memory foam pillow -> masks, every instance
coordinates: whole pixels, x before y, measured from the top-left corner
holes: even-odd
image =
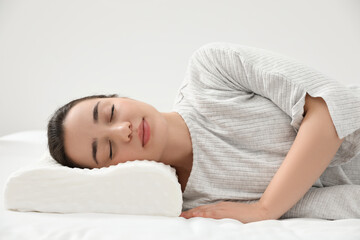
[[[179,216],[182,208],[182,193],[175,169],[170,166],[153,161],[143,160],[131,161],[108,167],[92,169],[69,168],[58,164],[47,151],[40,161],[32,166],[20,169],[9,176],[5,188],[4,206],[9,210],[66,213],[82,213],[86,212],[109,213],[145,215]]]

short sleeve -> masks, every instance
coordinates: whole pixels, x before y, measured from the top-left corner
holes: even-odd
[[[319,72],[312,68],[280,54],[269,51],[263,49],[228,43],[211,43],[201,47],[193,54],[190,64],[190,70],[189,74],[204,87],[220,89],[225,91],[234,90],[241,92],[251,92],[269,99],[291,118],[291,125],[297,133],[303,118],[306,93],[313,97],[322,97],[326,103],[338,136],[345,139],[338,151],[338,156],[337,160],[332,162],[330,166],[338,165],[350,160],[360,152],[360,87],[354,87],[351,88]]]

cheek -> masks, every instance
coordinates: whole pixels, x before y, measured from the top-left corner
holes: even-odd
[[[137,152],[128,148],[129,149],[125,149],[127,150],[122,149],[121,155],[116,157],[116,159],[109,164],[114,165],[121,163],[124,163],[128,161],[141,160],[143,159],[140,153]]]

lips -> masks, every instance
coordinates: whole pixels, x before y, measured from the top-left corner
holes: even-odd
[[[146,120],[144,118],[143,123],[143,145],[145,146],[149,140],[151,136],[151,131],[150,126]]]
[[[147,121],[143,118],[141,122],[138,127],[138,134],[140,141],[141,142],[143,147],[146,145],[150,138],[151,133],[150,131],[150,127]]]
[[[142,144],[143,147],[144,145],[144,140],[143,142],[144,136],[144,130],[143,132],[144,126],[144,120],[143,118],[138,127],[138,133],[139,139]]]

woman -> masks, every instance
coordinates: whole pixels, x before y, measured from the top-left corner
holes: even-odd
[[[201,47],[191,57],[185,79],[180,88],[171,113],[161,113],[148,104],[128,98],[118,98],[114,96],[93,96],[71,102],[58,110],[48,124],[49,149],[53,157],[62,164],[73,167],[103,167],[128,161],[146,159],[162,162],[175,168],[182,188],[184,201],[182,217],[232,218],[244,222],[292,217],[313,217],[331,219],[360,217],[360,92],[359,88],[349,88],[309,68],[281,55],[261,49],[227,43],[212,43]]]

